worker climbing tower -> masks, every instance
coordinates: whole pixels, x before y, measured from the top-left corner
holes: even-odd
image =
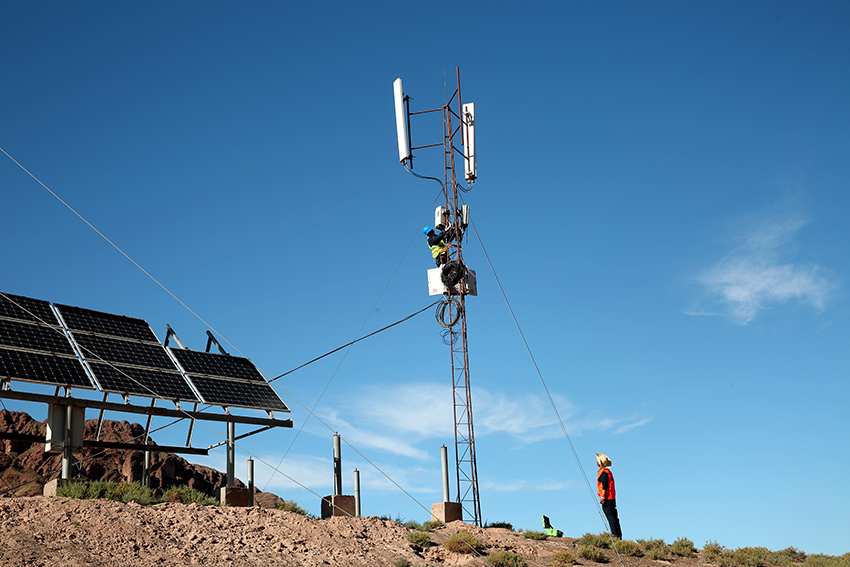
[[[446,233],[445,241],[447,245],[442,266],[428,270],[430,295],[443,295],[445,298],[438,308],[438,320],[443,328],[443,341],[450,347],[457,474],[457,502],[461,504],[465,521],[481,526],[482,517],[479,500],[467,336],[466,298],[477,294],[476,273],[465,265],[463,255],[463,243],[466,229],[469,223],[469,205],[461,203],[461,193],[470,191],[477,176],[475,148],[475,124],[473,103],[462,104],[459,69],[456,69],[457,86],[453,93],[447,93],[445,104],[440,108],[415,112],[410,112],[410,97],[404,96],[401,78],[394,82],[395,105],[398,136],[399,158],[403,166],[415,176],[440,182],[443,188],[445,203],[435,210],[434,228]],[[442,113],[443,135],[443,179],[422,176],[413,172],[413,150],[441,146],[437,143],[413,147],[409,136],[411,116],[438,112]],[[456,175],[456,161],[459,157],[463,160],[466,186],[459,184]]]

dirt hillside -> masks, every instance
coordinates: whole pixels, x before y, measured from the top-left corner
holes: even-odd
[[[373,517],[317,519],[280,510],[260,508],[238,508],[170,503],[148,506],[104,500],[76,500],[59,497],[38,497],[0,498],[0,564],[7,566],[49,567],[184,566],[194,565],[244,567],[344,566],[349,567],[393,566],[401,559],[407,559],[411,565],[481,566],[488,565],[482,558],[448,551],[440,544],[423,549],[407,541],[408,529],[394,522]],[[530,567],[547,567],[552,554],[560,549],[576,553],[575,538],[563,538],[535,541],[503,528],[481,528],[454,521],[448,526],[429,532],[432,542],[442,544],[454,532],[466,529],[487,546],[485,553],[509,550],[520,554]],[[659,566],[670,562],[624,557],[624,564],[630,567]],[[675,567],[695,567],[702,563],[697,559],[675,558]],[[613,565],[620,565],[612,551],[606,551]],[[582,559],[582,564],[595,564]]]

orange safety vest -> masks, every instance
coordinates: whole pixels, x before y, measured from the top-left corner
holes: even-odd
[[[599,472],[597,478],[598,495],[600,499],[607,500],[611,500],[615,499],[616,495],[614,479],[610,469],[606,468],[602,468]],[[599,478],[603,472],[608,472],[608,487],[607,492],[603,487],[603,485]]]

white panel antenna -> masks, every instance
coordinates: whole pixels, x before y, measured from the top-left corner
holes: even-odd
[[[402,86],[402,78],[397,78],[393,84],[394,90],[395,108],[398,142],[399,156],[400,162],[404,163],[411,157],[410,152],[408,129],[408,117]]]
[[[463,105],[463,137],[465,152],[465,177],[467,181],[472,182],[477,178],[477,162],[475,146],[475,130],[474,103],[468,103]]]

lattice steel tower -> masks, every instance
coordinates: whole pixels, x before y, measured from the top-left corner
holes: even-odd
[[[395,83],[396,116],[399,138],[399,153],[401,162],[412,173],[412,150],[440,146],[435,144],[412,147],[409,136],[410,116],[441,111],[443,120],[443,190],[446,205],[438,208],[435,214],[435,225],[442,223],[455,229],[455,238],[448,241],[448,261],[460,279],[455,283],[448,284],[443,276],[440,293],[446,296],[442,320],[451,322],[445,325],[444,340],[450,346],[457,474],[457,500],[462,506],[465,520],[480,526],[482,519],[479,497],[467,339],[466,296],[477,294],[474,271],[467,269],[463,261],[463,231],[469,223],[469,207],[460,203],[460,191],[469,190],[477,176],[475,149],[474,105],[461,103],[460,70],[456,68],[457,88],[450,94],[442,108],[410,113],[409,98],[404,96],[400,78]],[[456,174],[456,159],[458,155],[464,162],[466,189],[458,185]],[[444,265],[439,275],[444,276],[447,269]],[[434,288],[430,281],[435,274],[429,273],[429,285]]]

